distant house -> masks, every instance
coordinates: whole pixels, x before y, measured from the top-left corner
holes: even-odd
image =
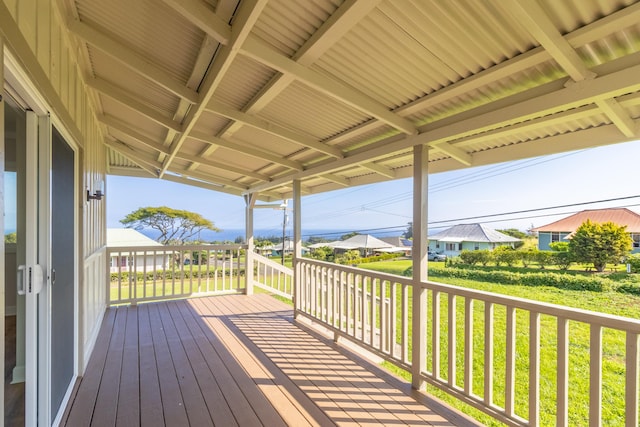
[[[320,243],[308,246],[311,248],[324,247],[329,247],[333,248],[336,254],[352,250],[357,250],[360,252],[360,256],[365,257],[371,255],[375,252],[405,252],[405,247],[397,247],[371,235],[358,234],[353,236],[348,239],[324,243]]]
[[[514,247],[516,243],[521,241],[520,239],[504,234],[480,224],[460,224],[435,234],[428,237],[429,243],[429,250],[438,253],[442,253],[450,257],[459,255],[462,250],[481,250],[485,249],[492,250],[499,246],[507,246]]]
[[[550,250],[550,243],[557,242],[568,241],[568,236],[574,232],[588,219],[592,222],[597,223],[602,223],[611,222],[621,226],[627,226],[626,230],[630,233],[633,241],[633,246],[632,253],[640,252],[640,215],[626,208],[606,208],[608,209],[585,210],[549,224],[532,229],[538,233],[538,248],[541,250]]]
[[[412,240],[404,238],[403,236],[398,236],[396,237],[383,237],[379,239],[385,242],[391,244],[395,248],[402,249],[406,256],[410,256],[412,252]]]
[[[168,265],[169,256],[163,253],[157,254],[153,254],[138,252],[133,253],[124,249],[117,253],[112,253],[110,257],[110,272],[116,272],[119,270],[131,270],[140,271],[158,269],[165,269]],[[120,229],[113,228],[107,230],[107,247],[112,248],[143,247],[163,247],[163,245],[156,241],[133,229],[126,228]]]
[[[255,248],[256,252],[257,252],[264,256],[271,257],[281,256],[283,248],[284,245],[285,256],[293,254],[294,250],[294,242],[290,240],[286,240],[283,245],[283,243],[279,243],[275,245],[264,246]],[[309,251],[309,249],[305,247],[301,247],[301,251],[303,254]]]

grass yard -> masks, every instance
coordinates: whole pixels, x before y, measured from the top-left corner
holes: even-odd
[[[640,297],[613,292],[572,291],[543,286],[536,287],[512,285],[501,285],[458,279],[445,279],[449,284],[567,306],[640,319]],[[603,334],[603,426],[624,425],[624,364],[625,342],[623,333],[606,329]],[[570,322],[570,369],[569,425],[588,425],[589,347],[589,326],[576,322]],[[541,341],[540,346],[541,362],[540,425],[555,425],[556,381],[556,341],[557,327],[555,318],[541,315]],[[528,412],[528,390],[529,318],[527,313],[519,312],[516,317],[517,345],[516,370],[516,413],[522,416]],[[494,377],[493,402],[504,406],[505,346],[506,317],[504,307],[495,307],[494,326]],[[475,394],[483,397],[484,335],[484,303],[474,302],[474,346],[475,350],[473,389]],[[463,330],[464,316],[464,304],[460,298],[457,302],[457,341],[456,345],[457,361],[457,384],[462,387],[464,338]],[[447,379],[447,298],[440,298],[441,317],[440,344],[442,354],[440,376]],[[461,409],[487,425],[502,425],[490,417],[460,403],[434,387],[429,387],[428,391],[452,405]],[[405,260],[363,264],[359,267],[400,275],[412,262]],[[427,356],[430,361],[432,352],[431,336],[427,336]],[[400,375],[408,378],[408,373],[399,370],[389,363],[385,365]],[[428,292],[428,306],[430,311],[432,294]],[[431,263],[438,266],[443,268],[443,263]],[[437,277],[430,277],[434,281],[439,281]],[[431,363],[426,369],[432,370]]]

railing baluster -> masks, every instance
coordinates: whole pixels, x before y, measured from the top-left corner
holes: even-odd
[[[440,291],[432,291],[432,320],[431,324],[432,334],[432,376],[437,379],[441,378],[440,373],[440,359],[441,355],[440,348]]]
[[[457,326],[457,316],[456,318],[457,311],[456,306],[457,302],[456,295],[450,292],[448,295],[448,347],[448,383],[450,387],[456,387],[456,376],[457,362],[456,358],[457,352],[457,336],[456,332]]]
[[[409,291],[410,287],[406,284],[402,284],[402,322],[401,326],[402,330],[402,351],[401,360],[405,363],[409,363],[409,350],[408,346],[409,340],[409,324],[408,315],[411,309],[409,306]]]
[[[591,323],[590,332],[590,359],[589,404],[589,423],[591,427],[601,425],[602,407],[601,408],[602,396],[602,326]]]
[[[484,401],[486,405],[491,406],[493,402],[493,373],[494,351],[493,341],[494,323],[494,304],[485,300],[484,315]]]
[[[529,394],[529,424],[535,426],[539,425],[539,409],[540,387],[540,314],[531,310],[530,314],[529,337]]]
[[[466,395],[473,395],[473,326],[473,299],[468,296],[465,300],[465,320],[464,333],[465,337],[464,362],[464,389]]]
[[[398,358],[396,336],[397,332],[397,288],[397,282],[391,280],[390,284],[389,295],[390,295],[389,304],[389,317],[388,321],[390,326],[389,331],[389,352],[393,358]]]
[[[557,401],[556,408],[557,408],[556,423],[557,427],[568,427],[568,396],[569,374],[568,364],[569,362],[569,324],[567,318],[557,317],[557,393],[556,397]]]
[[[369,319],[370,345],[377,347],[376,344],[376,321],[377,317],[376,298],[376,280],[370,277],[367,277],[369,285],[368,288],[370,288],[370,310]]]
[[[639,377],[640,351],[640,334],[629,332],[626,333],[626,368],[625,391],[625,427],[637,427],[640,423],[638,410],[639,398],[639,386],[640,381]]]
[[[506,331],[505,378],[505,412],[508,417],[513,417],[515,413],[515,375],[516,343],[516,311],[515,307],[507,305],[506,308]]]

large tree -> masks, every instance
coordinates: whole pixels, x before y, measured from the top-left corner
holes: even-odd
[[[128,228],[133,228],[137,230],[149,228],[159,231],[160,235],[156,240],[163,244],[183,244],[191,239],[203,230],[220,231],[212,221],[204,218],[199,214],[184,210],[178,210],[163,206],[161,207],[148,207],[140,208],[135,211],[130,213],[123,219],[120,222]]]
[[[611,222],[601,223],[594,223],[588,220],[579,227],[569,241],[569,251],[577,262],[593,263],[595,269],[600,272],[604,271],[605,267],[607,263],[618,263],[631,250],[632,244],[632,238],[626,230],[626,226],[620,226]]]

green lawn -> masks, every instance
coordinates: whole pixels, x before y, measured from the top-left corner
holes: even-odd
[[[538,287],[494,284],[457,279],[445,279],[449,284],[567,306],[635,318],[640,318],[640,297],[612,292],[595,292],[563,290],[551,287]],[[603,426],[624,425],[624,361],[625,347],[624,334],[606,329],[603,335]],[[589,351],[589,326],[576,322],[570,322],[570,368],[569,425],[588,425]],[[541,396],[540,403],[541,425],[555,425],[556,379],[556,319],[549,316],[541,316],[541,372]],[[516,414],[525,415],[528,410],[528,365],[529,343],[528,331],[529,319],[527,313],[521,312],[517,315],[516,400]],[[504,402],[505,340],[505,308],[496,306],[494,320],[494,402],[502,406]],[[474,302],[474,346],[476,350],[474,363],[474,393],[480,396],[484,394],[483,387],[484,345],[484,303]],[[463,323],[464,306],[461,298],[457,303],[457,385],[462,386],[462,357],[464,346]],[[446,298],[441,298],[441,377],[447,378],[447,320],[448,310]],[[474,408],[468,408],[434,387],[429,387],[427,391],[463,410],[487,425],[502,425]],[[405,260],[361,264],[361,268],[397,274],[401,274],[412,262]],[[430,361],[432,352],[431,336],[427,336],[427,354]],[[399,370],[390,364],[384,364],[399,374],[408,378],[408,374]],[[428,292],[428,306],[430,311],[432,293]],[[431,263],[441,267],[444,263]],[[432,276],[429,280],[440,281]],[[433,369],[430,362],[427,370]]]

